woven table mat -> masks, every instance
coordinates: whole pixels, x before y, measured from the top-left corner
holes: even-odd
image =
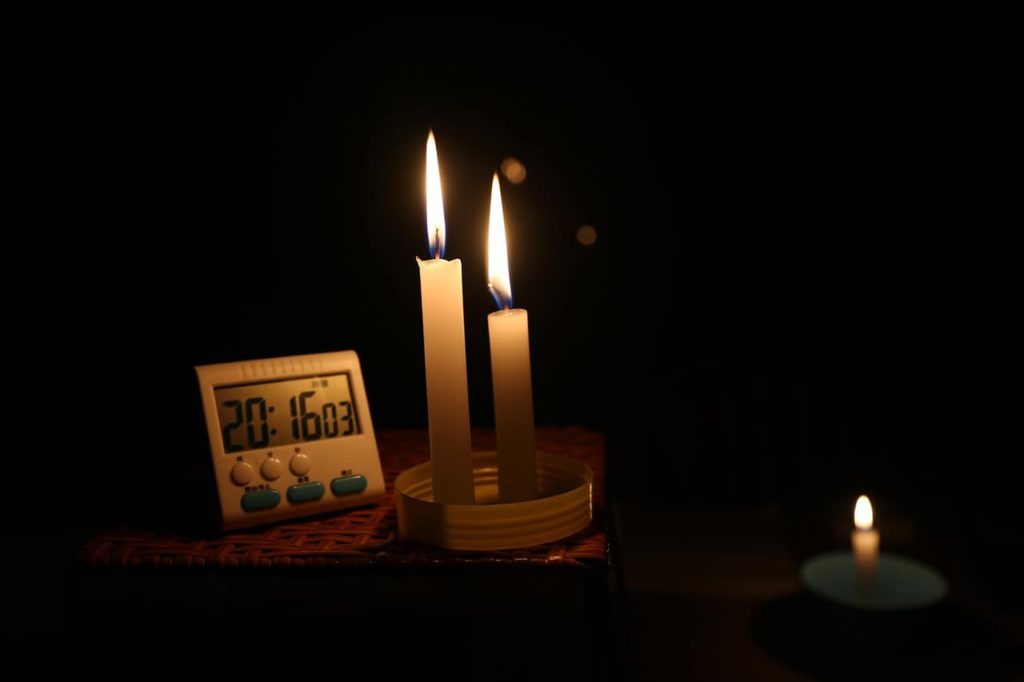
[[[213,567],[333,567],[408,566],[557,565],[588,567],[608,562],[608,550],[603,518],[605,440],[602,434],[576,427],[537,429],[536,440],[538,449],[574,457],[587,463],[594,471],[593,497],[595,518],[589,528],[561,541],[522,549],[481,552],[456,551],[399,541],[393,487],[395,478],[406,469],[429,459],[429,441],[426,430],[385,431],[376,433],[386,485],[386,499],[378,505],[347,510],[309,520],[292,521],[261,528],[233,532],[216,539],[199,539],[134,530],[111,530],[86,541],[79,553],[80,559],[90,566],[140,567],[145,566],[202,568]],[[494,431],[473,432],[473,445],[476,450],[494,449]]]

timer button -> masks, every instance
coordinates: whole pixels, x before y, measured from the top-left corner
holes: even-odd
[[[323,484],[319,482],[311,482],[313,483],[300,484],[289,487],[287,493],[288,501],[294,504],[297,503],[317,500],[323,497],[325,490]]]
[[[244,510],[249,512],[270,509],[277,506],[280,502],[280,492],[272,489],[246,493],[241,500],[241,505]]]
[[[311,463],[309,457],[303,454],[295,454],[290,461],[290,468],[293,474],[297,476],[303,476],[309,473],[311,467]]]
[[[367,485],[367,480],[365,476],[361,475],[348,475],[333,480],[331,484],[332,492],[337,496],[345,496],[360,493],[366,489]]]
[[[244,486],[250,483],[254,476],[254,470],[248,463],[240,462],[234,465],[231,471],[231,478],[234,483],[239,486]]]
[[[283,472],[283,466],[280,460],[275,458],[269,458],[262,463],[261,468],[262,477],[268,480],[275,480],[281,476]]]

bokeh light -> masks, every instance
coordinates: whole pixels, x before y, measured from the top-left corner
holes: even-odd
[[[579,243],[584,246],[588,247],[593,245],[597,239],[597,231],[592,225],[582,225],[577,231],[576,236]]]

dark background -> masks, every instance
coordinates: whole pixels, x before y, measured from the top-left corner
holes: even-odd
[[[193,516],[192,495],[209,491],[208,449],[193,365],[354,348],[360,355],[376,429],[427,425],[416,256],[426,257],[422,155],[428,128],[437,133],[448,222],[448,257],[462,259],[472,424],[493,425],[486,317],[495,307],[486,289],[485,238],[490,175],[510,155],[528,169],[525,184],[503,184],[516,304],[529,309],[537,423],[585,425],[607,433],[615,496],[682,506],[779,504],[795,519],[847,515],[860,491],[873,495],[879,517],[899,512],[945,525],[978,561],[976,576],[1005,603],[1021,603],[1002,556],[1021,545],[1018,502],[1020,346],[1019,214],[1009,213],[1010,123],[1006,44],[991,28],[998,18],[858,16],[836,14],[630,20],[589,16],[583,24],[524,26],[497,19],[469,27],[415,17],[369,22],[310,16],[144,16],[128,32],[97,24],[61,49],[38,125],[57,141],[47,163],[55,173],[61,238],[43,237],[58,289],[39,352],[72,354],[81,377],[69,430],[110,436],[100,455],[84,445],[68,453],[68,480],[89,493],[65,498],[52,521],[83,533],[113,523],[173,525]],[[594,246],[579,245],[575,231],[586,223],[598,230]]]

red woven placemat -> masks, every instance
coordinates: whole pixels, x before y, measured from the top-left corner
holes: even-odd
[[[537,447],[543,450],[583,459],[594,471],[593,495],[595,519],[588,529],[562,541],[523,549],[483,552],[462,552],[399,541],[393,491],[394,479],[404,470],[429,458],[429,445],[426,430],[384,431],[377,434],[387,491],[385,500],[379,505],[340,512],[335,515],[230,533],[213,540],[166,535],[143,531],[108,531],[87,541],[80,550],[80,558],[90,566],[240,567],[307,567],[505,565],[561,565],[583,567],[606,563],[608,550],[603,520],[605,443],[603,435],[585,429],[573,428],[544,428],[537,431]],[[494,449],[494,434],[490,431],[473,432],[474,449]]]

